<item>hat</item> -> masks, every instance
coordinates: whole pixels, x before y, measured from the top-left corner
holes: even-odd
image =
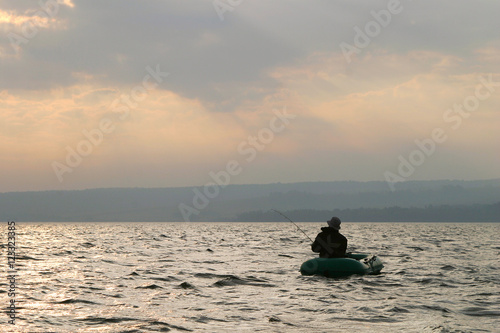
[[[340,228],[341,220],[337,217],[332,217],[331,220],[327,221],[329,227],[330,227],[336,230],[340,230],[341,226]]]

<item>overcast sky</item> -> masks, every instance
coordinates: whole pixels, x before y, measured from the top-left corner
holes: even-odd
[[[112,187],[198,186],[213,181],[212,176],[232,165],[231,184],[312,181],[355,180],[487,179],[500,177],[500,112],[500,1],[292,1],[227,0],[207,1],[98,1],[80,0],[0,1],[0,192],[12,191]]]

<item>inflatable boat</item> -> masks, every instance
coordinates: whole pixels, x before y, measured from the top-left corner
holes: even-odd
[[[301,275],[320,275],[328,277],[343,277],[355,274],[365,275],[366,274],[379,274],[384,266],[377,256],[370,256],[366,254],[355,254],[349,253],[343,258],[316,258],[308,260],[301,265],[300,269]]]

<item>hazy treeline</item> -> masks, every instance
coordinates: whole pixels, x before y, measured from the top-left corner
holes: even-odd
[[[325,220],[318,211],[329,211],[340,210],[338,214],[349,220],[398,220],[404,219],[429,220],[455,219],[461,222],[466,213],[458,214],[455,206],[490,205],[500,200],[500,179],[495,180],[467,181],[442,180],[438,181],[413,181],[396,184],[396,191],[390,191],[386,182],[356,182],[352,181],[332,182],[312,182],[281,184],[281,183],[257,185],[229,185],[218,190],[219,194],[207,200],[206,207],[201,208],[194,205],[195,193],[203,193],[203,187],[161,188],[119,188],[66,191],[18,192],[0,193],[0,220],[69,222],[76,221],[185,221],[179,209],[180,204],[196,208],[199,213],[191,215],[191,221],[277,220],[276,218],[264,217],[254,212],[266,212],[272,209],[287,211],[303,211],[302,221]],[[480,221],[492,219],[491,214],[487,209],[481,211],[476,207],[476,213],[467,218]]]
[[[296,222],[325,222],[333,216],[339,216],[343,221],[350,222],[500,222],[500,202],[494,204],[472,205],[451,205],[429,206],[421,208],[412,207],[408,208],[398,207],[376,208],[341,209],[331,210],[290,210],[283,213]],[[241,214],[234,220],[240,222],[259,222],[284,221],[283,217],[272,211],[255,211]]]

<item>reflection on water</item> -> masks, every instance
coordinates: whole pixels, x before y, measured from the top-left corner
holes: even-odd
[[[290,223],[177,223],[27,224],[19,223],[17,239],[18,295],[16,299],[19,312],[15,327],[7,326],[7,315],[0,319],[3,332],[69,332],[100,331],[105,332],[232,331],[313,331],[332,330],[385,332],[389,331],[428,332],[495,331],[500,316],[499,265],[499,224],[446,224],[344,223],[342,230],[349,240],[349,251],[378,254],[386,266],[381,274],[374,276],[355,276],[339,279],[301,276],[298,270],[302,262],[312,257],[309,240]],[[313,238],[323,224],[316,223],[302,223],[300,227]],[[0,282],[0,301],[6,306],[8,302],[6,280]],[[1,270],[6,272],[6,260],[1,260]],[[2,258],[7,257],[2,246]]]

